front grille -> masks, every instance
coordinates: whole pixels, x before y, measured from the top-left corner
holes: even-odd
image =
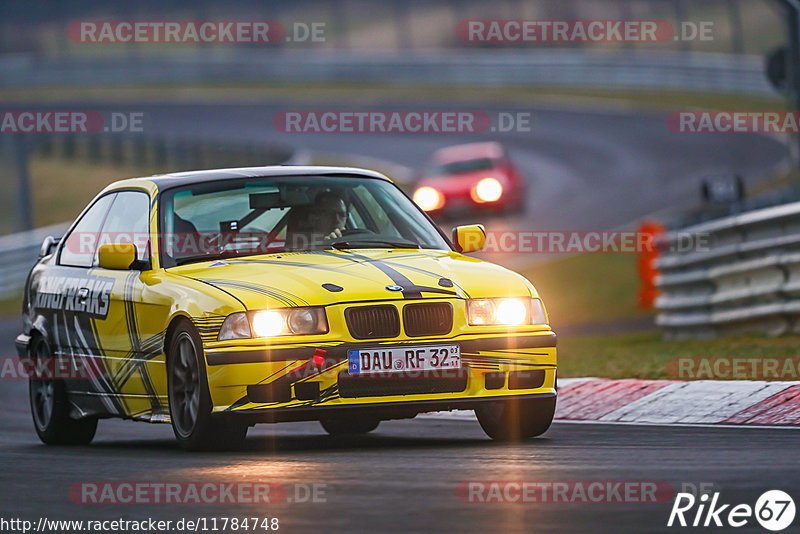
[[[356,339],[369,339],[392,338],[397,337],[400,332],[400,324],[399,315],[396,307],[392,305],[378,305],[372,306],[353,307],[345,309],[345,317],[351,336]]]
[[[401,395],[453,393],[462,392],[467,388],[468,374],[464,368],[457,370],[423,372],[418,376],[401,376],[389,374],[369,375],[351,375],[345,372],[341,373],[338,380],[339,397],[346,398]]]
[[[453,323],[453,308],[451,304],[447,302],[411,304],[405,306],[403,310],[403,319],[405,331],[408,336],[413,337],[436,335],[444,335],[450,333]]]

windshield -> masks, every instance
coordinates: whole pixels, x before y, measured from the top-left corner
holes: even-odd
[[[291,176],[217,181],[165,190],[160,199],[161,256],[162,266],[167,267],[199,261],[277,252],[351,248],[420,248],[450,250],[449,246],[437,230],[411,201],[391,183],[369,178]]]
[[[476,159],[454,162],[434,167],[431,174],[436,175],[440,175],[459,174],[479,171],[492,169],[496,166],[493,160],[486,158],[482,158],[480,159]]]

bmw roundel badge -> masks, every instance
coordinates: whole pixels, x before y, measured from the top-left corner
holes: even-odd
[[[405,289],[401,286],[397,285],[389,285],[385,287],[386,290],[394,292],[400,292],[404,290]]]

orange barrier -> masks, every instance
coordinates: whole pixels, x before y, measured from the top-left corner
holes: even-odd
[[[638,294],[638,307],[646,309],[652,308],[660,292],[655,285],[655,280],[659,273],[655,265],[657,259],[659,255],[659,250],[654,246],[643,248],[638,258],[637,264],[640,280],[640,286]],[[657,238],[665,233],[665,229],[663,225],[656,221],[641,221],[638,232],[652,237],[649,242],[654,243]]]

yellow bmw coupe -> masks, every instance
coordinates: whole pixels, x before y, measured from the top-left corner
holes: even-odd
[[[459,409],[474,410],[484,431],[494,439],[525,439],[544,433],[551,424],[556,404],[556,339],[536,290],[528,280],[504,268],[466,255],[485,246],[485,231],[480,225],[456,227],[450,240],[396,185],[379,173],[353,168],[276,166],[186,172],[124,180],[108,186],[88,206],[61,239],[47,238],[25,287],[22,333],[15,339],[19,356],[41,362],[58,362],[59,376],[38,374],[30,379],[30,400],[35,430],[44,443],[64,444],[87,443],[95,436],[98,418],[117,417],[172,425],[179,444],[188,449],[225,448],[241,443],[255,423],[318,420],[329,434],[372,432],[382,420],[410,418],[424,412]]]

